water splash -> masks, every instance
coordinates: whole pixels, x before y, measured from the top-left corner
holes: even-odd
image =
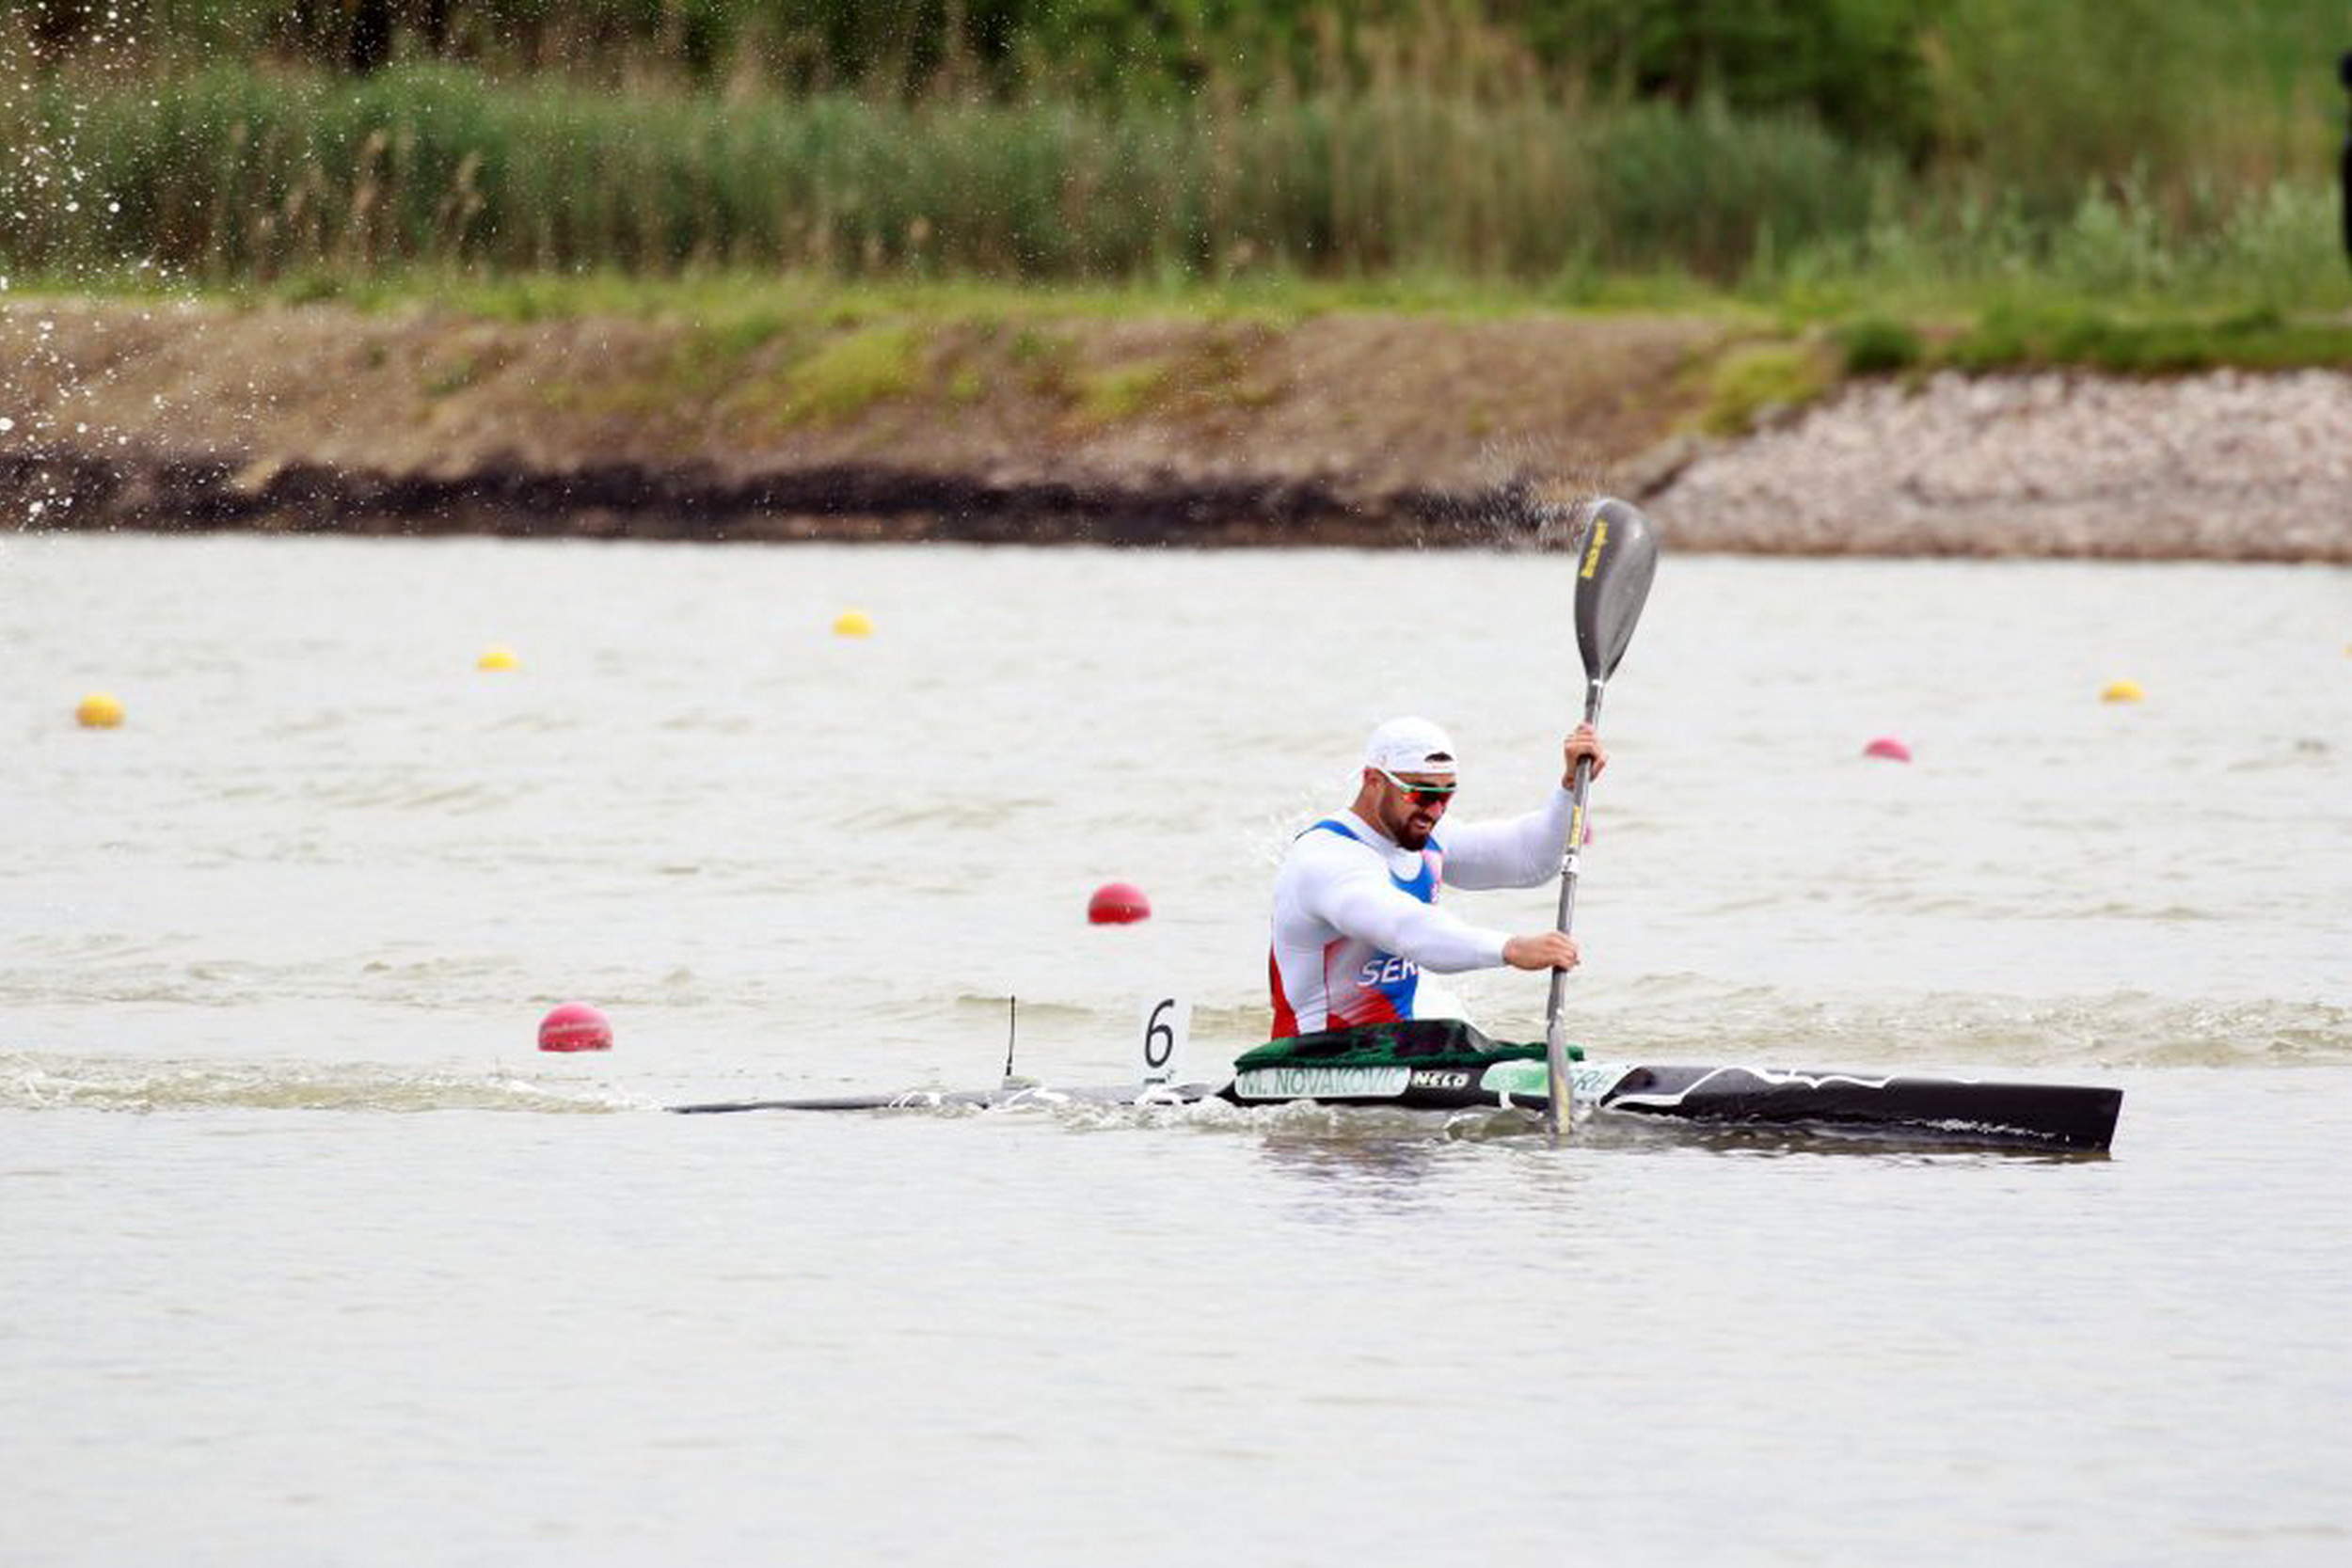
[[[101,412],[126,361],[100,339],[73,330],[83,311],[68,295],[128,288],[144,296],[187,293],[181,270],[137,250],[125,237],[125,193],[110,184],[105,151],[83,144],[92,86],[117,93],[149,49],[136,25],[146,8],[111,6],[80,9],[63,41],[48,39],[38,24],[0,25],[0,230],[9,236],[0,257],[0,506],[28,530],[67,526],[100,479],[104,453],[130,447],[134,438]]]

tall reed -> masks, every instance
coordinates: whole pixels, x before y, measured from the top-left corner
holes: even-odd
[[[706,264],[812,267],[846,275],[971,273],[1035,279],[1225,275],[1264,265],[1334,275],[1421,267],[1541,278],[1571,266],[1675,266],[1728,277],[1764,245],[1800,244],[1860,228],[1893,168],[1801,121],[1682,114],[1659,106],[1596,112],[1531,96],[1494,104],[1408,90],[1374,96],[1324,95],[1218,109],[933,101],[908,104],[840,95],[741,101],[668,91],[608,96],[550,82],[501,86],[448,67],[402,68],[355,83],[221,66],[168,84],[122,87],[60,83],[0,107],[0,132],[11,144],[76,146],[80,183],[119,214],[30,198],[0,246],[16,266],[54,270],[140,254],[210,278],[414,262],[503,269],[607,267],[659,272]]]
[[[33,153],[0,164],[0,261],[24,272],[117,271],[131,257],[215,282],[310,273],[356,278],[415,266],[495,272],[610,270],[657,275],[717,267],[807,270],[844,277],[976,276],[1023,280],[1226,279],[1263,271],[1346,278],[1427,273],[1563,284],[1614,272],[1685,274],[1722,284],[1793,274],[1994,276],[2004,268],[2057,269],[2091,288],[2159,291],[2185,280],[2286,304],[2341,295],[2328,199],[2313,180],[2081,180],[2060,195],[1917,172],[1892,154],[1846,145],[1806,119],[1587,101],[1502,71],[1474,90],[1401,63],[1361,88],[1089,106],[1071,102],[710,94],[660,87],[608,94],[552,78],[502,83],[453,66],[406,66],[357,80],[230,65],[155,84],[63,75],[0,96],[0,142]]]

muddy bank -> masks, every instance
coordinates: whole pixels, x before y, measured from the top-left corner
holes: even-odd
[[[448,477],[273,462],[262,466],[134,452],[0,458],[0,497],[13,497],[30,526],[67,529],[127,528],[157,531],[247,531],[429,536],[453,533],[689,541],[857,541],[1223,546],[1313,544],[1370,546],[1502,543],[1526,503],[1509,492],[1476,499],[1413,491],[1353,498],[1317,482],[1234,480],[998,483],[880,466],[831,465],[737,480],[707,465],[599,464],[551,473],[496,460]]]
[[[1708,317],[1543,314],[1496,318],[1357,313],[1306,317],[869,314],[494,322],[445,313],[18,300],[0,315],[0,510],[15,528],[515,534],[709,540],[940,540],[1177,545],[1482,546],[1531,538],[1545,499],[1606,488],[1649,505],[1678,548],[1790,553],[2021,554],[2352,561],[2352,374],[2322,372],[2131,384],[2054,375],[1857,387],[1738,441],[1692,436],[1713,411],[1718,366],[1775,334],[1764,326]]]

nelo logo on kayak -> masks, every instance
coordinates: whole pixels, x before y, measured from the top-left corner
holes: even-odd
[[[1463,1070],[1423,1069],[1411,1070],[1409,1081],[1410,1086],[1417,1089],[1438,1089],[1454,1090],[1468,1089],[1472,1084],[1472,1074]]]

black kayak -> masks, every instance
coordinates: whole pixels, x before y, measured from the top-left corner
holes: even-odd
[[[1790,1069],[1757,1066],[1692,1066],[1577,1060],[1569,1070],[1578,1109],[1721,1127],[1853,1134],[1910,1142],[2102,1152],[2111,1146],[2123,1093],[2120,1088],[1923,1075]],[[1543,1046],[1493,1041],[1459,1020],[1428,1020],[1305,1036],[1263,1046],[1242,1056],[1226,1083],[1057,1088],[1012,1081],[998,1088],[714,1102],[669,1107],[681,1115],[762,1110],[842,1111],[1061,1104],[1184,1104],[1215,1098],[1246,1107],[1304,1102],[1441,1112],[1524,1110],[1541,1116],[1549,1102]]]

